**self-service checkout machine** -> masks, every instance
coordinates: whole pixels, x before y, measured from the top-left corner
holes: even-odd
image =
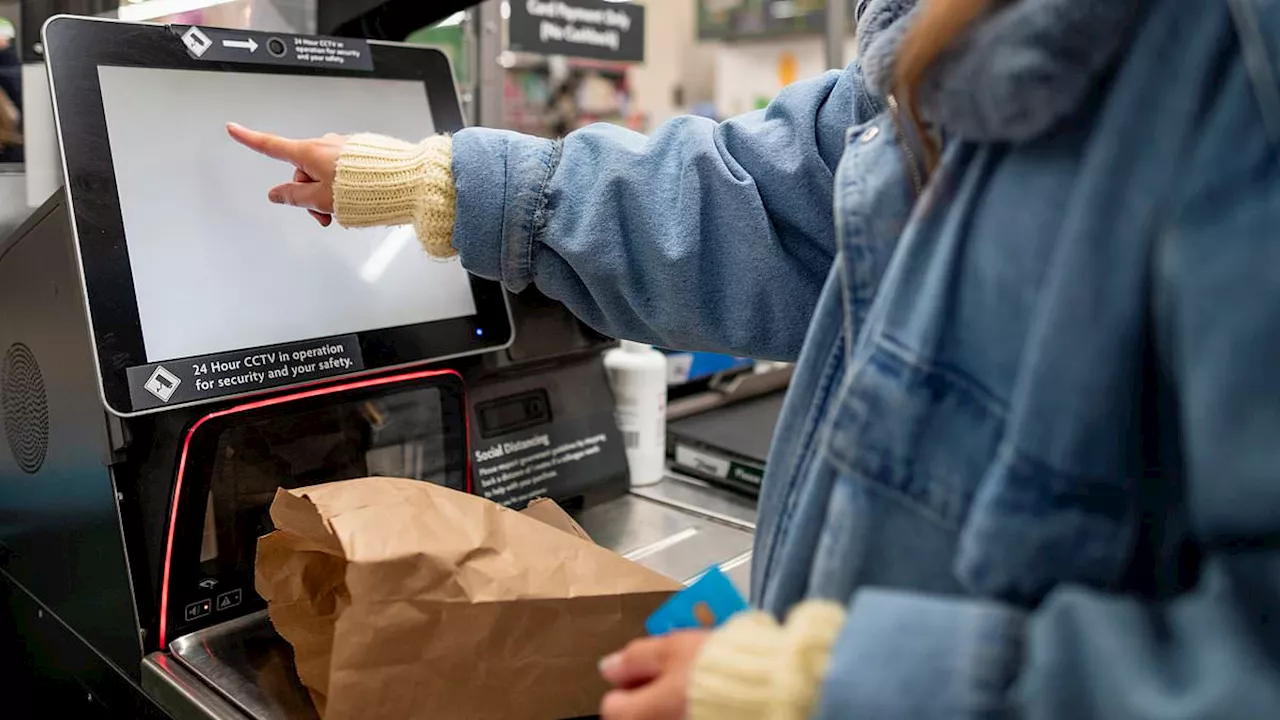
[[[11,620],[0,640],[28,671],[42,715],[64,705],[85,717],[310,718],[315,713],[293,670],[290,649],[272,630],[252,583],[255,540],[270,529],[267,509],[276,489],[377,474],[416,478],[518,504],[541,493],[564,501],[600,543],[685,579],[713,562],[743,570],[750,556],[750,513],[690,496],[688,487],[648,499],[627,495],[617,428],[610,425],[608,401],[583,404],[604,377],[592,354],[608,341],[564,320],[550,304],[525,300],[515,322],[502,287],[421,255],[407,229],[325,232],[303,214],[267,205],[262,193],[279,179],[279,165],[233,146],[223,130],[228,119],[293,137],[364,130],[412,138],[463,127],[448,61],[437,51],[382,42],[57,18],[46,26],[45,44],[67,185],[0,247],[0,409],[6,437],[0,445],[0,581]],[[524,455],[563,451],[562,464],[524,478],[502,465]],[[513,344],[515,324],[531,339]]]

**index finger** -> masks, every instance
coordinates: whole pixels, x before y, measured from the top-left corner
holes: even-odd
[[[234,123],[229,123],[226,128],[231,137],[244,146],[271,158],[291,163],[296,166],[302,163],[303,144],[297,141],[270,134],[249,129]]]

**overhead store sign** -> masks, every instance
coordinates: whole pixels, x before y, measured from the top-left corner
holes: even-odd
[[[821,34],[826,26],[826,0],[697,0],[698,20],[698,34],[701,39],[742,40],[788,36]],[[850,8],[848,15],[852,24],[856,0],[837,0],[848,4]]]
[[[508,30],[510,51],[549,55],[558,55],[624,62],[643,62],[645,43],[645,7],[631,3],[612,3],[599,0],[511,0]]]

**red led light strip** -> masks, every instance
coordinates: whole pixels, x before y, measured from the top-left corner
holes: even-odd
[[[181,452],[171,506],[163,570],[159,622],[159,646],[162,650],[167,644],[167,624],[170,577],[173,548],[179,505],[190,445],[193,437],[201,426],[211,420],[235,414],[340,392],[356,390],[434,377],[453,376],[461,379],[461,374],[452,370],[433,370],[398,375],[327,387],[249,403],[208,414],[193,424],[186,434]],[[466,449],[466,486],[468,494],[472,492],[472,465],[470,447],[470,423],[469,410],[464,404],[464,414]]]

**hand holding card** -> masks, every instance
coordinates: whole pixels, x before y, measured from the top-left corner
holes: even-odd
[[[748,604],[728,577],[717,567],[713,567],[694,583],[664,603],[645,623],[648,634],[656,636],[684,630],[713,629],[728,621],[731,617],[748,609]]]

